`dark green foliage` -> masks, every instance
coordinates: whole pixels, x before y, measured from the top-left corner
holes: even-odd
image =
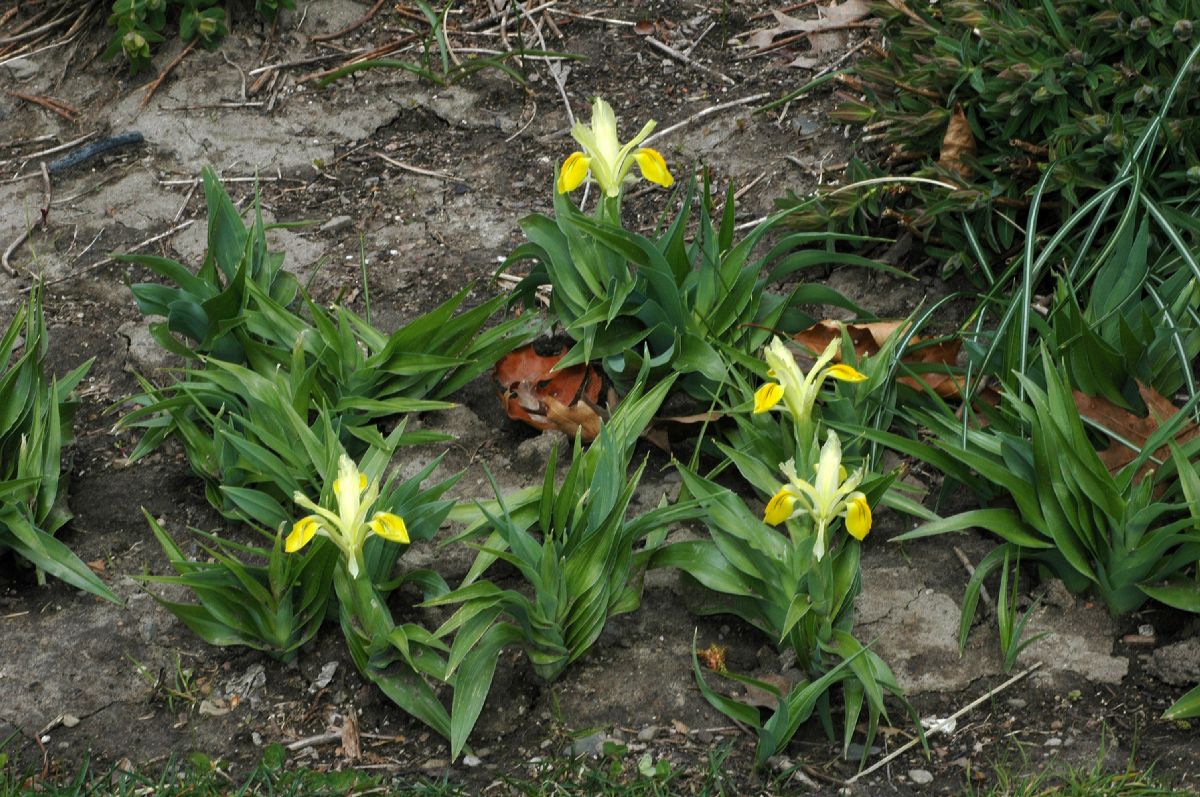
[[[43,584],[47,573],[76,587],[117,602],[117,598],[74,553],[54,536],[72,516],[65,502],[65,482],[61,474],[61,447],[72,439],[72,422],[76,405],[70,394],[90,369],[91,359],[56,381],[45,376],[48,342],[40,295],[36,290],[28,303],[20,307],[0,339],[0,435],[0,554],[11,551],[37,568],[37,580]]]
[[[216,49],[228,33],[226,7],[217,0],[115,0],[107,25],[116,30],[102,57],[109,59],[120,53],[124,54],[133,75],[150,64],[151,56],[151,45],[164,41],[162,32],[170,22],[177,20],[180,39],[186,42],[198,42],[207,49]],[[273,21],[280,9],[295,9],[295,0],[255,0],[254,10],[268,22]]]
[[[1017,225],[1031,190],[1049,164],[1054,163],[1042,225],[1047,230],[1116,177],[1123,159],[1160,110],[1166,116],[1152,143],[1159,150],[1154,196],[1182,196],[1200,177],[1200,105],[1191,53],[1200,36],[1192,31],[1200,21],[1199,1],[1075,0],[1056,2],[956,0],[938,4],[908,1],[876,5],[888,49],[863,58],[853,67],[851,83],[865,98],[844,102],[835,115],[844,121],[869,125],[873,138],[887,147],[887,169],[912,164],[913,174],[946,183],[951,189],[924,184],[874,185],[830,197],[803,214],[808,224],[839,217],[862,224],[886,208],[929,243],[930,250],[947,270],[1013,253],[1023,235]],[[954,107],[963,109],[978,151],[961,159],[965,174],[939,159]],[[848,174],[850,182],[880,174],[859,164]],[[1165,103],[1173,80],[1182,70],[1185,80],[1172,103]]]

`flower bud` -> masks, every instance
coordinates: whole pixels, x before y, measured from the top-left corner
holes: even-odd
[[[1134,94],[1134,102],[1138,105],[1144,105],[1152,102],[1156,99],[1157,93],[1156,87],[1146,84],[1137,89]]]
[[[1193,31],[1193,24],[1191,20],[1185,19],[1180,19],[1174,25],[1172,31],[1174,36],[1178,41],[1185,42],[1191,38]]]
[[[1195,184],[1200,184],[1200,165],[1195,165],[1188,168],[1186,172],[1186,177],[1189,182]]]
[[[1044,86],[1040,86],[1034,93],[1031,99],[1032,102],[1036,104],[1044,104],[1052,100],[1052,93]]]
[[[1128,32],[1131,38],[1138,39],[1144,38],[1152,29],[1153,24],[1150,18],[1144,15],[1135,18],[1131,21]]]
[[[1105,136],[1103,143],[1106,149],[1112,152],[1121,152],[1124,148],[1126,144],[1126,138],[1123,133],[1114,131]]]

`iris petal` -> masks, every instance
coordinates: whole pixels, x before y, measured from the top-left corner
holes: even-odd
[[[766,383],[755,392],[755,402],[753,412],[755,414],[760,414],[768,411],[776,405],[783,398],[785,390],[782,385],[775,383]]]
[[[775,494],[767,504],[764,514],[764,521],[771,525],[777,525],[785,521],[792,516],[796,500],[795,496],[785,487]]]
[[[870,530],[872,523],[872,515],[870,507],[864,494],[860,493],[853,493],[847,501],[846,520],[846,529],[857,540],[863,540]]]
[[[866,381],[868,377],[851,366],[844,364],[837,364],[829,367],[825,375],[841,381],[854,382]]]
[[[393,542],[407,544],[411,541],[403,518],[388,512],[377,512],[369,523],[370,530],[378,536]]]
[[[293,526],[291,531],[285,540],[285,552],[293,553],[299,550],[309,543],[316,534],[320,527],[320,519],[314,515],[309,515],[296,522]]]
[[[647,180],[664,187],[669,187],[673,185],[674,179],[670,173],[664,159],[660,153],[650,148],[641,148],[635,152],[633,156],[643,177]]]
[[[568,193],[576,189],[582,184],[588,173],[591,159],[582,153],[577,151],[571,154],[564,162],[561,168],[557,182],[557,193]]]

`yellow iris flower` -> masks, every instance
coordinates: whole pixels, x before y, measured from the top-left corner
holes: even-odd
[[[408,544],[410,540],[404,520],[393,513],[382,511],[374,513],[368,522],[367,514],[379,496],[378,484],[369,483],[367,476],[359,472],[356,465],[349,457],[342,455],[339,461],[338,477],[334,482],[333,491],[337,506],[336,513],[315,503],[299,492],[294,493],[293,501],[314,513],[302,518],[294,524],[285,541],[285,550],[289,553],[298,551],[318,535],[329,537],[346,556],[350,577],[358,577],[363,547],[368,534],[372,533],[393,542]]]
[[[780,468],[789,480],[768,502],[764,516],[764,521],[774,526],[800,514],[810,514],[815,525],[816,538],[813,554],[820,561],[826,550],[826,529],[837,516],[844,518],[847,531],[860,542],[869,533],[872,522],[871,509],[864,494],[856,489],[863,477],[862,468],[848,475],[841,462],[840,442],[835,432],[830,431],[821,452],[812,483],[798,477],[793,460],[781,464]]]
[[[766,383],[756,391],[753,413],[757,414],[769,411],[782,400],[795,421],[808,421],[811,416],[812,408],[826,378],[850,382],[860,382],[869,378],[851,366],[843,364],[830,364],[840,348],[840,338],[833,338],[806,376],[798,366],[792,353],[778,336],[765,348],[764,357],[769,367],[768,376],[778,381]]]
[[[579,187],[589,174],[607,196],[616,198],[632,167],[636,163],[644,179],[668,188],[675,182],[661,154],[652,148],[638,146],[654,129],[655,121],[648,121],[637,135],[624,145],[620,145],[615,114],[609,104],[598,97],[594,101],[591,125],[576,122],[570,134],[583,148],[582,152],[573,152],[561,166],[556,185],[558,193],[568,193]]]

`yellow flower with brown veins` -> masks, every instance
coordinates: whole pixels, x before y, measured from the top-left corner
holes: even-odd
[[[850,382],[864,382],[868,377],[849,365],[843,364],[830,364],[840,348],[840,338],[833,338],[806,375],[798,366],[794,356],[782,339],[776,336],[764,351],[764,358],[769,368],[768,376],[777,381],[766,383],[756,391],[753,413],[757,414],[769,411],[782,400],[795,421],[806,422],[810,419],[812,408],[826,378]]]
[[[836,517],[844,518],[847,531],[860,542],[869,533],[872,523],[871,510],[864,493],[856,490],[864,475],[861,468],[849,476],[841,463],[840,442],[835,432],[830,431],[821,452],[812,482],[799,478],[792,459],[779,466],[789,480],[768,502],[763,520],[774,526],[801,514],[810,514],[815,525],[816,538],[813,553],[817,561],[823,557],[826,549],[826,528]]]
[[[337,506],[336,513],[315,503],[299,492],[294,493],[293,500],[313,513],[296,522],[285,540],[285,550],[289,553],[298,551],[319,535],[331,539],[346,557],[350,576],[355,579],[359,573],[362,550],[368,534],[374,534],[393,542],[408,544],[410,540],[404,519],[387,511],[375,512],[368,522],[367,514],[379,496],[378,484],[369,481],[366,475],[359,472],[354,462],[344,454],[340,457],[338,475],[332,487]]]
[[[616,197],[635,162],[644,178],[663,187],[670,187],[675,182],[661,154],[652,148],[638,146],[654,129],[655,121],[648,121],[636,136],[624,145],[620,145],[615,115],[610,105],[598,97],[594,101],[591,125],[576,122],[570,134],[583,148],[582,152],[576,151],[568,157],[561,167],[556,186],[558,193],[568,193],[579,187],[589,174],[607,196]]]

